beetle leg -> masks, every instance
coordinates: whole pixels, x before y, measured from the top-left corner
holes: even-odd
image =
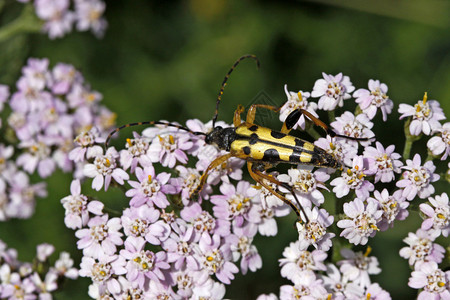
[[[251,105],[249,109],[248,109],[246,121],[248,123],[253,124],[255,119],[256,113],[256,109],[258,108],[262,108],[270,110],[276,112],[276,113],[280,111],[281,107],[276,107],[271,105],[259,104],[255,104]]]
[[[205,183],[210,172],[226,161],[233,156],[229,153],[216,158],[214,161],[211,162],[207,168],[203,173],[200,178],[200,182],[199,184],[194,191],[190,194],[189,198],[191,198],[195,195],[198,195],[201,191],[202,190]]]
[[[263,173],[255,168],[251,162],[248,162],[247,165],[249,173],[254,180],[270,192],[292,208],[296,214],[300,222],[302,222],[301,212],[302,212],[307,224],[309,222],[308,218],[301,205],[297,197],[294,192],[293,188],[286,184],[279,181],[272,177],[268,175]],[[289,190],[295,199],[298,204],[300,209],[290,200],[276,191],[263,180],[267,180],[279,186],[281,186]]]
[[[283,128],[286,127],[286,129],[290,131],[295,125],[298,121],[302,114],[303,115],[304,115],[310,120],[317,126],[321,127],[326,133],[332,137],[338,137],[359,141],[368,141],[371,139],[369,138],[357,138],[344,135],[338,134],[331,129],[323,122],[306,110],[299,108],[290,113],[287,117],[283,126]]]
[[[244,111],[245,109],[240,103],[234,113],[233,124],[236,128],[237,127],[242,123],[241,119],[241,115]]]

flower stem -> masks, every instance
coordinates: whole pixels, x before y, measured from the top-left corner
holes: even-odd
[[[329,112],[328,110],[328,115],[329,123],[333,122],[334,120],[335,122],[335,112],[334,110],[330,110]]]
[[[109,214],[110,215],[112,215],[118,217],[122,215],[123,214],[118,211],[105,206],[104,205],[103,211]]]
[[[321,136],[314,128],[310,127],[308,128],[306,129],[308,130],[306,130],[308,134],[316,140],[320,138]]]
[[[13,36],[21,33],[30,32],[38,32],[41,30],[43,22],[37,18],[35,14],[33,4],[25,4],[21,14],[17,18],[11,22],[0,28],[0,42],[6,41]],[[1,1],[0,6],[1,8]]]
[[[410,129],[409,129],[411,122],[411,118],[407,118],[409,119],[405,122],[404,129],[404,131],[406,139],[404,148],[403,153],[403,159],[405,160],[409,159],[412,146],[413,143],[421,138],[422,135],[415,136],[410,133]]]

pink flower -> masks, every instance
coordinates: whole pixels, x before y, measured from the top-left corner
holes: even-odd
[[[192,299],[224,299],[226,290],[225,285],[219,282],[217,282],[211,279],[208,279],[204,285],[193,287],[193,294]]]
[[[335,121],[330,124],[332,128],[334,128],[335,132],[339,134],[355,138],[372,138],[376,135],[370,130],[373,126],[373,123],[369,119],[366,114],[359,114],[355,116],[350,112],[346,110],[340,117],[336,117],[336,121]],[[348,139],[340,138],[343,142],[352,144],[356,146],[358,142],[354,140]],[[372,142],[368,141],[360,141],[361,145],[367,146]]]
[[[383,212],[379,209],[377,201],[370,198],[367,201],[367,205],[365,205],[361,199],[356,198],[355,200],[348,203],[345,203],[343,208],[347,218],[337,222],[337,226],[344,229],[340,235],[345,237],[352,243],[356,245],[360,244],[364,245],[368,242],[368,238],[374,236],[378,230],[377,224],[381,218]]]
[[[327,252],[320,250],[312,250],[314,251],[301,250],[300,246],[300,242],[298,240],[291,244],[283,250],[283,258],[279,259],[280,264],[281,268],[281,275],[286,278],[294,282],[298,282],[305,272],[316,271],[320,270],[324,271],[327,269],[323,263],[327,256]]]
[[[81,132],[78,136],[76,136],[74,141],[77,146],[72,149],[69,153],[69,158],[75,162],[80,162],[88,158],[88,159],[102,154],[103,150],[101,146],[95,144],[99,144],[105,141],[99,136],[100,132],[95,126],[88,131]]]
[[[399,107],[400,119],[407,117],[413,117],[409,127],[411,135],[418,135],[422,132],[427,135],[431,134],[433,130],[440,128],[440,124],[439,121],[445,119],[445,116],[441,107],[438,101],[434,100],[427,100],[427,94],[426,92],[422,100],[420,100],[413,106],[406,104],[400,104]]]
[[[193,203],[190,205],[184,207],[180,214],[181,218],[188,222],[193,226],[194,230],[194,241],[197,242],[201,239],[211,242],[211,236],[215,234],[222,236],[226,236],[230,234],[230,222],[226,220],[222,219],[216,219],[211,216],[209,212],[203,210],[199,203]]]
[[[333,191],[336,195],[336,197],[341,198],[347,195],[351,190],[355,190],[357,197],[363,200],[369,196],[369,192],[374,190],[374,186],[372,183],[365,179],[366,175],[368,172],[366,166],[365,159],[361,156],[356,156],[353,160],[353,165],[351,169],[347,169],[341,173],[341,177],[337,177],[330,182],[331,185],[334,186]]]
[[[266,189],[260,186],[256,186],[261,188],[259,193],[261,204],[259,207],[260,222],[257,224],[259,233],[264,236],[275,236],[278,231],[277,223],[275,219],[284,216],[288,215],[291,211],[290,207],[283,202],[277,197],[275,196]],[[271,185],[276,191],[277,187],[275,184],[268,183],[270,187]]]
[[[368,247],[365,253],[359,252],[355,252],[349,249],[345,248],[342,249],[341,252],[343,259],[337,263],[340,267],[340,270],[344,277],[345,277],[364,288],[370,286],[371,282],[369,275],[379,274],[381,270],[378,265],[379,265],[377,258],[373,256],[369,256],[371,249],[372,248]]]
[[[126,273],[125,264],[126,263],[124,258],[118,255],[114,255],[112,256],[104,256],[98,259],[98,260],[88,256],[84,256],[80,264],[80,268],[79,275],[82,277],[90,277],[94,283],[99,285],[104,288],[107,288],[110,293],[119,293],[121,290],[121,285],[117,279],[117,275],[122,275]]]
[[[342,72],[335,76],[322,73],[324,79],[319,79],[315,82],[311,96],[315,98],[320,97],[318,104],[318,109],[329,110],[333,110],[337,107],[342,107],[344,100],[351,98],[350,94],[355,88],[352,84],[348,76],[343,76]]]
[[[376,148],[368,146],[369,147],[365,147],[363,155],[367,160],[368,164],[368,168],[371,174],[375,174],[375,178],[374,182],[377,183],[378,181],[385,182],[390,182],[394,180],[395,176],[394,172],[399,173],[401,172],[400,168],[403,164],[399,158],[401,158],[400,154],[394,152],[396,146],[390,145],[385,149],[380,142],[376,141]]]
[[[179,270],[183,269],[185,266],[191,270],[197,270],[200,268],[199,261],[199,256],[195,253],[199,252],[195,250],[198,248],[198,244],[193,242],[193,236],[194,230],[193,226],[180,227],[180,232],[176,233],[172,232],[168,239],[163,242],[162,245],[163,249],[167,252],[167,260],[169,263],[173,263],[174,267]]]
[[[323,189],[328,191],[327,186],[326,188],[325,183],[330,177],[324,170],[320,169],[313,172],[310,168],[305,169],[293,168],[288,169],[288,174],[284,174],[278,175],[277,179],[282,182],[288,183],[293,188],[296,195],[302,207],[311,207],[313,203],[314,205],[319,206],[324,202],[324,197],[321,191]],[[286,191],[287,189],[281,188],[282,191]],[[288,198],[292,200],[292,196]]]
[[[409,264],[413,265],[419,262],[429,261],[433,261],[437,263],[441,262],[444,256],[445,250],[442,246],[436,243],[433,243],[436,237],[430,234],[430,232],[420,229],[418,229],[416,233],[409,232],[407,236],[403,241],[410,246],[404,247],[400,250],[400,256],[408,260]]]
[[[248,270],[254,272],[262,267],[262,259],[258,252],[256,246],[252,244],[255,232],[246,228],[237,228],[233,231],[236,234],[225,237],[226,243],[230,245],[230,250],[232,251],[233,261],[236,262],[241,258],[240,266],[242,274],[246,274]]]
[[[183,164],[187,164],[188,158],[184,151],[191,149],[193,147],[193,143],[190,139],[190,135],[185,133],[179,134],[175,134],[172,132],[167,134],[161,134],[154,138],[148,149],[148,154],[152,162],[160,162],[164,166],[171,168],[173,168],[178,161]]]
[[[135,132],[133,132],[134,139],[127,139],[127,143],[125,145],[125,149],[120,151],[120,161],[125,171],[130,167],[133,174],[138,164],[142,167],[147,166],[152,164],[150,157],[146,155],[149,147],[149,144],[146,138],[141,138],[141,136]]]
[[[319,117],[315,111],[317,108],[317,104],[313,102],[308,102],[308,98],[310,97],[310,93],[301,91],[297,92],[298,93],[288,91],[286,84],[284,87],[285,93],[288,99],[286,103],[282,106],[280,110],[280,114],[279,118],[281,122],[285,122],[288,115],[293,111],[300,108],[306,110],[310,113],[317,117]],[[305,129],[306,121],[305,116],[302,114],[297,122],[293,127],[294,130],[298,126],[304,130]]]
[[[314,142],[314,145],[318,146],[334,156],[336,160],[342,163],[343,165],[348,166],[352,165],[352,162],[357,153],[358,150],[355,144],[346,143],[344,139],[340,139],[332,138],[328,134],[326,138],[320,138]],[[331,171],[334,172],[334,170]]]
[[[75,69],[73,65],[63,63],[59,63],[55,65],[52,71],[52,79],[49,85],[53,93],[58,95],[62,95],[67,94],[70,90],[73,84],[76,82],[80,83],[84,80],[80,72]]]
[[[46,22],[43,28],[43,31],[48,33],[50,39],[61,37],[72,30],[72,26],[74,19],[73,13],[69,11],[70,1],[68,0],[36,0],[35,3],[36,13],[39,18],[46,21]]]
[[[368,299],[381,300],[391,300],[391,297],[388,292],[382,289],[378,283],[372,283],[372,284],[368,286],[364,295],[362,298]]]
[[[409,214],[407,207],[409,206],[409,202],[407,201],[401,196],[402,192],[401,190],[395,191],[391,197],[387,189],[383,189],[381,193],[377,190],[374,191],[374,198],[368,198],[378,201],[380,207],[383,212],[381,219],[378,224],[380,231],[384,231],[388,229],[388,228],[392,228],[396,219],[400,220],[404,220]]]
[[[450,271],[445,272],[438,268],[437,262],[422,262],[424,263],[417,264],[409,279],[408,285],[413,288],[418,289],[422,289],[417,299],[419,300],[434,299],[450,299]]]
[[[64,222],[67,227],[73,229],[80,228],[86,225],[89,220],[89,212],[97,215],[101,215],[103,210],[104,204],[98,201],[92,201],[88,202],[87,196],[81,194],[80,180],[73,180],[70,187],[71,195],[65,197],[61,199],[61,203],[65,209],[65,217]]]
[[[336,234],[328,232],[327,233],[326,228],[332,225],[334,217],[329,215],[329,213],[324,209],[320,209],[320,210],[316,207],[311,208],[307,207],[304,207],[304,210],[309,221],[305,224],[299,223],[301,222],[296,222],[297,229],[299,233],[299,244],[300,249],[307,249],[311,245],[320,250],[327,251],[331,248],[332,244],[331,240]]]
[[[433,173],[436,169],[432,161],[426,161],[422,167],[421,164],[421,158],[419,154],[416,154],[413,158],[413,160],[408,159],[406,162],[407,165],[401,168],[407,170],[402,173],[403,178],[396,183],[396,187],[403,188],[402,196],[409,200],[413,200],[417,196],[422,199],[424,199],[434,193],[435,189],[431,183],[439,180],[440,176],[437,174]]]
[[[428,230],[432,234],[438,236],[441,234],[445,237],[448,237],[450,232],[450,212],[449,199],[447,193],[442,193],[440,196],[430,197],[428,199],[432,206],[426,203],[420,204],[420,209],[428,218],[423,221],[421,228],[424,230]]]
[[[50,155],[51,155],[51,150],[52,142],[47,140],[45,136],[38,136],[36,140],[30,140],[21,142],[19,146],[21,148],[26,148],[28,151],[20,155],[17,159],[17,164],[23,167],[24,170],[31,174],[37,169],[39,175],[43,178],[50,176],[53,172],[56,166],[55,162]]]
[[[78,277],[78,269],[77,269],[73,267],[74,261],[70,258],[70,254],[66,252],[61,252],[59,257],[56,261],[54,266],[54,270],[58,273],[59,276],[63,276],[72,279],[77,279]]]
[[[83,254],[86,256],[92,257],[97,259],[115,254],[117,247],[115,247],[123,244],[121,237],[123,234],[119,231],[122,227],[121,223],[119,218],[108,219],[108,215],[104,215],[95,217],[90,219],[88,223],[88,228],[79,229],[75,234],[79,240],[77,243],[78,248],[83,250]]]
[[[145,204],[137,208],[133,207],[125,209],[122,215],[121,219],[125,235],[127,236],[142,237],[149,243],[155,245],[159,245],[168,238],[171,231],[170,226],[162,220],[160,220],[160,211]]]
[[[88,177],[94,178],[92,183],[92,187],[97,191],[101,189],[104,184],[104,190],[107,190],[112,178],[119,184],[123,184],[125,180],[129,180],[129,175],[122,169],[117,167],[116,161],[119,155],[116,150],[112,146],[107,150],[105,155],[102,155],[103,151],[98,155],[94,158],[94,163],[85,165],[83,170],[83,174]]]
[[[146,243],[144,239],[139,237],[128,237],[125,243],[125,249],[120,250],[120,256],[124,258],[127,261],[126,266],[127,271],[126,276],[128,280],[137,282],[139,287],[143,288],[147,280],[160,282],[166,280],[165,270],[169,269],[170,265],[166,261],[166,253],[162,251],[155,253],[149,250],[144,249]]]
[[[434,133],[437,133],[437,136],[433,136],[427,143],[427,146],[429,150],[434,154],[432,155],[438,156],[442,154],[441,160],[446,160],[448,156],[450,153],[450,122],[447,122],[440,128],[435,129]]]
[[[174,187],[168,183],[171,175],[165,172],[161,172],[155,176],[154,166],[150,165],[143,169],[139,167],[136,168],[136,176],[139,181],[128,181],[132,188],[126,192],[126,197],[132,197],[130,201],[130,206],[138,207],[145,203],[156,206],[160,208],[164,208],[168,206],[169,202],[167,199],[166,194],[174,194],[176,191]]]
[[[100,0],[76,0],[75,3],[77,30],[81,31],[85,31],[90,30],[98,37],[102,37],[107,27],[107,21],[103,18],[103,14],[106,6],[104,2]]]
[[[294,286],[288,285],[284,285],[280,287],[280,300],[302,299],[326,299],[329,295],[325,288],[321,279],[316,279],[314,272],[304,272],[299,280],[294,282],[295,284]]]
[[[369,118],[369,119],[373,119],[378,109],[381,109],[383,121],[387,121],[387,115],[391,113],[394,105],[392,100],[386,95],[388,88],[386,84],[382,83],[378,80],[374,80],[370,79],[368,83],[369,90],[365,89],[359,89],[354,92],[352,96],[356,98],[355,102],[358,103],[362,110]]]
[[[229,246],[221,243],[221,238],[217,235],[213,235],[209,241],[206,239],[200,239],[199,246],[200,254],[199,252],[200,259],[200,263],[203,269],[211,275],[215,274],[218,280],[225,284],[230,284],[232,279],[234,279],[234,273],[238,273],[239,269],[231,262],[231,252]]]
[[[209,278],[208,273],[204,271],[198,271],[186,269],[181,270],[177,270],[172,273],[172,279],[177,287],[177,295],[183,299],[194,299],[190,298],[194,293],[193,289],[196,287],[200,287],[206,284]]]
[[[180,165],[175,168],[179,173],[179,177],[171,179],[171,184],[176,187],[181,196],[181,199],[184,205],[188,205],[194,199],[191,199],[198,195],[193,194],[197,189],[200,183],[201,174],[197,169],[189,168]],[[210,194],[212,193],[212,189],[209,184],[205,184],[200,192],[198,196],[198,202],[201,203],[203,199],[208,199]]]
[[[236,187],[232,184],[224,183],[221,185],[220,190],[223,195],[214,195],[211,197],[211,201],[215,206],[213,207],[214,215],[219,219],[230,221],[232,221],[233,226],[238,227],[242,227],[246,225],[245,221],[252,223],[259,223],[260,219],[259,210],[259,203],[257,203],[257,197],[258,191],[250,186],[250,183],[245,181],[239,181]]]
[[[357,284],[352,282],[352,280],[349,280],[348,276],[343,276],[339,270],[336,266],[332,264],[328,264],[326,274],[321,276],[323,280],[325,288],[337,299],[357,299],[362,297],[364,289]],[[345,274],[347,275],[351,273]]]

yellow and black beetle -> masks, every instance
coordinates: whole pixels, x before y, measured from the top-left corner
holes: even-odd
[[[305,110],[297,109],[290,113],[286,119],[280,131],[277,131],[254,124],[255,117],[257,108],[266,109],[277,112],[282,108],[263,104],[252,104],[248,110],[245,122],[241,120],[241,115],[244,111],[244,107],[240,104],[234,114],[233,123],[234,127],[228,127],[214,126],[218,116],[218,109],[226,83],[231,73],[241,61],[247,58],[255,59],[259,68],[259,62],[255,55],[246,55],[239,58],[233,65],[226,75],[222,83],[216,103],[216,109],[212,121],[212,129],[209,133],[195,132],[181,125],[160,121],[147,121],[127,124],[117,128],[109,134],[105,142],[105,148],[113,134],[124,128],[139,125],[163,125],[173,127],[198,135],[205,136],[206,143],[228,152],[212,161],[202,175],[199,184],[192,195],[199,193],[202,189],[209,173],[232,157],[236,157],[246,160],[249,173],[254,180],[291,207],[297,215],[300,222],[302,221],[301,213],[302,207],[296,196],[292,187],[285,183],[279,181],[272,176],[264,172],[280,163],[308,165],[324,168],[342,169],[342,165],[334,156],[323,149],[309,142],[288,134],[300,117],[303,114],[317,125],[321,127],[332,137],[336,136],[356,140],[367,140],[354,138],[337,134],[324,123]],[[282,187],[290,191],[297,203],[296,205],[282,194],[275,190],[268,184],[269,182]],[[306,213],[303,218],[308,222]]]

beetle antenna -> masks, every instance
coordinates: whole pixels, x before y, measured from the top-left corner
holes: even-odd
[[[236,60],[236,61],[227,73],[221,85],[221,86],[216,102],[216,106],[215,113],[212,119],[212,126],[214,129],[216,121],[218,117],[218,112],[219,106],[223,93],[225,87],[230,76],[233,71],[241,61],[245,59],[250,58],[254,59],[256,62],[258,70],[260,66],[260,63],[258,59],[255,55],[245,55]]]
[[[129,123],[116,128],[108,135],[104,144],[105,149],[107,149],[110,140],[113,135],[121,130],[125,128],[142,125],[164,125],[164,126],[176,128],[190,133],[194,135],[202,135],[206,136],[206,133],[201,132],[193,131],[181,125],[176,124],[168,122],[160,121],[143,121],[145,122],[141,122]]]

